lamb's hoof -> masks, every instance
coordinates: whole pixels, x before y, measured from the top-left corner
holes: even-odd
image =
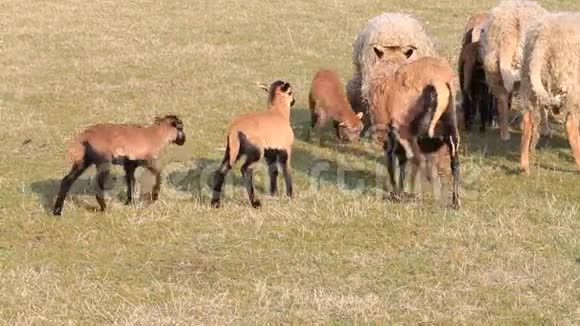
[[[529,167],[520,167],[520,174],[523,176],[529,176],[530,174],[530,172]]]
[[[56,216],[61,216],[62,214],[62,208],[60,207],[56,208],[54,208],[52,212],[53,215]]]
[[[455,210],[459,210],[461,206],[462,205],[458,202],[453,203],[451,204],[451,208]]]
[[[260,208],[261,206],[261,202],[258,200],[253,200],[255,201],[251,202],[252,207],[255,208]]]
[[[219,208],[220,206],[220,200],[218,199],[212,199],[211,202],[211,207],[215,208]]]

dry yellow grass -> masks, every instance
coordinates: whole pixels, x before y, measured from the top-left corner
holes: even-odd
[[[151,1],[4,0],[0,6],[0,189],[0,319],[6,324],[203,324],[287,322],[329,323],[393,322],[574,324],[580,322],[580,188],[567,145],[560,134],[539,150],[531,178],[517,176],[517,137],[507,145],[501,144],[495,131],[463,137],[463,210],[449,211],[442,202],[426,199],[417,203],[391,204],[376,196],[377,171],[383,173],[381,153],[363,144],[344,148],[322,147],[301,140],[308,122],[307,93],[314,72],[324,66],[338,71],[345,81],[350,76],[350,44],[367,19],[385,11],[401,10],[414,13],[426,22],[442,52],[455,63],[465,19],[470,13],[492,7],[496,1],[420,1],[416,0],[312,1]],[[163,158],[166,180],[158,204],[126,207],[121,204],[124,186],[120,177],[112,189],[107,214],[96,213],[90,173],[78,180],[59,220],[47,214],[60,180],[69,168],[64,163],[64,141],[76,130],[96,122],[150,122],[153,116],[174,112],[184,119],[188,140],[184,147],[170,147]],[[236,169],[237,186],[229,185],[223,209],[210,210],[206,180],[221,156],[225,130],[231,116],[265,107],[265,97],[254,83],[288,79],[299,91],[292,120],[298,137],[293,159],[296,200],[264,197],[265,171],[258,172],[259,194],[264,200],[263,210],[250,209]],[[580,10],[578,1],[542,1],[548,9]]]

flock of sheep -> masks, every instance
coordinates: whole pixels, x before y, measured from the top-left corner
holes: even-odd
[[[369,130],[374,141],[384,146],[393,200],[400,200],[405,193],[406,163],[412,162],[411,185],[420,171],[430,181],[443,172],[452,176],[452,207],[459,207],[459,130],[455,103],[457,75],[449,62],[439,56],[423,24],[412,16],[400,13],[386,13],[371,19],[354,41],[352,56],[354,73],[345,90],[336,72],[321,69],[314,77],[309,96],[312,128],[318,128],[330,121],[334,122],[337,138],[347,142],[357,141],[365,129]],[[549,117],[564,119],[568,138],[576,163],[580,167],[580,13],[550,13],[533,1],[505,0],[488,12],[474,15],[466,23],[459,63],[459,83],[461,90],[465,128],[470,129],[474,112],[480,111],[482,132],[491,120],[496,102],[501,139],[509,140],[508,118],[513,94],[519,96],[522,104],[523,120],[520,167],[523,173],[529,173],[529,153],[536,145],[541,130],[549,133]],[[181,145],[186,141],[182,122],[177,116],[159,118],[150,126],[103,124],[91,126],[71,141],[68,153],[73,165],[69,174],[63,178],[53,211],[54,215],[60,215],[67,192],[74,181],[90,166],[95,164],[98,171],[96,197],[101,209],[105,209],[103,191],[110,164],[122,165],[125,169],[127,186],[127,203],[131,203],[135,169],[141,165],[157,176],[151,199],[157,200],[160,186],[160,171],[155,163],[163,147],[170,143]],[[290,164],[294,134],[290,124],[290,110],[294,103],[293,88],[287,81],[278,81],[261,87],[268,92],[268,109],[235,117],[228,130],[224,159],[214,175],[211,205],[218,208],[226,174],[241,157],[246,157],[241,170],[251,206],[262,206],[255,194],[253,182],[253,166],[264,157],[270,178],[270,194],[276,194],[278,169],[282,170],[286,186],[286,193],[290,198],[293,192]],[[399,167],[398,181],[395,175],[395,164]],[[448,162],[449,170],[441,163]]]

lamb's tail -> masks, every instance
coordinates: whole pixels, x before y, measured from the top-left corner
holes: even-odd
[[[424,95],[429,96],[426,98],[430,99],[429,104],[429,113],[433,116],[429,119],[428,136],[433,138],[435,133],[435,128],[440,119],[445,111],[450,110],[454,110],[454,103],[453,94],[450,83],[435,83],[435,84],[426,86],[424,90]],[[440,99],[445,99],[449,99],[446,101]],[[436,110],[433,112],[433,108]]]
[[[228,135],[226,151],[226,155],[230,156],[229,157],[229,162],[230,166],[233,166],[237,160],[240,148],[240,144],[239,133],[231,132]]]
[[[67,161],[68,161],[73,164],[77,164],[83,161],[85,157],[85,146],[84,139],[80,136],[70,141],[67,151],[66,155]]]

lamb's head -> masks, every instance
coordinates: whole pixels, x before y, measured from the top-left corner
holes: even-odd
[[[281,80],[277,80],[269,86],[262,84],[258,84],[259,87],[268,93],[268,105],[272,105],[275,101],[285,103],[287,103],[291,108],[295,102],[294,95],[294,91],[291,85],[287,82]]]
[[[169,141],[176,144],[182,146],[185,142],[186,138],[185,134],[183,130],[183,123],[177,116],[173,115],[167,115],[163,117],[159,117],[155,119],[155,124],[161,127],[161,130],[166,134]]]
[[[353,118],[343,121],[338,124],[338,132],[340,140],[346,142],[357,142],[364,127],[362,120],[363,114],[364,113],[360,112],[355,114]]]

